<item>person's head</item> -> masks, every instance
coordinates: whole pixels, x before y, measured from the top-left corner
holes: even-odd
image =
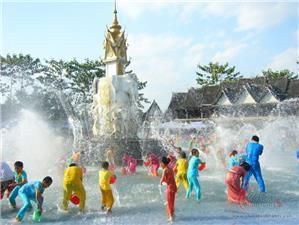
[[[180,156],[182,159],[186,159],[186,153],[183,151],[180,152]]]
[[[105,161],[103,162],[102,163],[102,167],[104,170],[108,170],[109,166],[109,162]]]
[[[229,156],[231,157],[234,156],[235,156],[239,153],[235,150],[233,150],[230,154]]]
[[[73,163],[69,164],[69,167],[76,167],[78,165],[76,163]]]
[[[259,137],[255,135],[254,135],[251,140],[256,142],[259,143]]]
[[[127,159],[129,156],[126,152],[125,154],[124,152],[123,159]]]
[[[247,162],[243,162],[240,166],[244,168],[245,171],[249,171],[250,170],[250,166]]]
[[[197,148],[196,150],[195,148],[191,150],[192,157],[193,156],[199,157],[197,156],[199,156],[199,152]]]
[[[42,182],[42,186],[43,188],[47,188],[51,185],[53,181],[51,177],[50,176],[46,176],[43,180]]]
[[[161,158],[161,162],[162,168],[163,168],[167,167],[168,163],[169,165],[170,159],[164,156]]]
[[[74,161],[78,161],[80,159],[81,153],[80,151],[77,151],[72,153],[72,157],[71,157]]]
[[[19,161],[16,161],[14,164],[14,166],[16,173],[21,173],[23,170],[23,162]]]
[[[182,152],[182,148],[180,147],[178,147],[176,148],[178,153],[181,153]]]

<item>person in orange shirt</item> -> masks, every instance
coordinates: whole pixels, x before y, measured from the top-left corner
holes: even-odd
[[[114,173],[109,170],[109,163],[106,161],[105,160],[102,164],[102,168],[99,172],[99,186],[102,196],[102,200],[101,205],[102,203],[101,209],[103,210],[107,209],[107,213],[111,213],[112,212],[112,208],[114,201],[114,199],[110,183],[110,180],[112,176],[115,176]]]
[[[71,163],[67,169],[65,169],[64,174],[64,182],[63,184],[64,194],[62,206],[63,206],[63,210],[68,210],[68,203],[72,194],[75,193],[78,197],[80,200],[79,209],[80,207],[80,212],[84,212],[85,208],[86,194],[84,186],[82,180],[83,182],[83,173],[82,168],[78,167],[76,163]]]
[[[171,160],[166,157],[162,157],[161,164],[161,165],[163,169],[162,176],[160,182],[161,185],[165,182],[167,185],[166,197],[167,201],[166,210],[168,218],[168,221],[173,221],[175,208],[174,206],[175,202],[175,195],[177,191],[177,188],[174,176],[174,172],[173,171],[168,165],[170,161]]]

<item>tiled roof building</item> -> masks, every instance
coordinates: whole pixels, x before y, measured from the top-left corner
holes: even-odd
[[[208,118],[212,116],[220,116],[237,117],[241,116],[246,117],[250,117],[275,115],[277,112],[277,108],[285,104],[284,106],[289,108],[287,115],[299,115],[299,80],[290,80],[286,78],[276,79],[268,79],[264,77],[258,77],[251,79],[247,78],[231,82],[224,82],[219,85],[210,86],[206,86],[202,88],[191,88],[185,93],[173,93],[169,106],[165,113],[165,118],[188,120],[204,118]],[[291,101],[290,99],[296,99]]]

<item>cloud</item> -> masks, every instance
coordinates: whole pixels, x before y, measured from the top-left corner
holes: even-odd
[[[279,24],[289,17],[296,13],[296,5],[293,3],[285,3],[279,2],[277,3],[249,3],[241,4],[238,12],[237,19],[238,25],[237,30],[263,29],[274,26]]]
[[[289,70],[297,73],[298,71],[296,61],[298,61],[298,53],[299,53],[297,48],[289,48],[284,51],[278,54],[273,57],[271,62],[266,68],[266,69],[270,68],[274,70],[278,70],[289,69]]]
[[[227,18],[234,18],[236,21],[236,31],[259,30],[268,28],[279,24],[287,19],[288,17],[296,15],[297,4],[294,2],[250,2],[246,1],[230,2],[213,1],[209,2],[191,3],[186,3],[181,6],[181,10],[179,18],[181,18],[182,22],[191,22],[191,19],[196,13],[206,19],[213,17],[216,19]]]
[[[202,52],[205,46],[195,43],[195,41],[187,37],[177,35],[163,34],[130,34],[128,37],[128,41],[130,45],[128,49],[128,55],[132,57],[132,61],[130,68],[136,73],[140,80],[144,81],[148,81],[148,85],[144,91],[145,95],[151,100],[155,99],[162,108],[165,110],[169,103],[172,91],[185,91],[189,87],[195,84],[195,74],[187,74],[191,71],[195,71],[195,67],[198,62],[197,60],[204,56]]]
[[[201,44],[195,44],[191,46],[189,47],[191,48],[186,49],[186,51],[185,55],[183,59],[184,64],[188,65],[189,64],[194,65],[194,68],[204,57],[204,55],[205,45]]]
[[[240,53],[240,51],[246,47],[247,47],[247,44],[243,43],[231,43],[231,44],[222,50],[215,53],[216,54],[212,57],[212,61],[215,62],[225,63],[230,61]]]

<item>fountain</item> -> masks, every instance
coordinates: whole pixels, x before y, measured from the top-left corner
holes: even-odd
[[[126,73],[126,68],[129,64],[127,57],[127,45],[125,35],[125,31],[121,31],[121,27],[118,22],[116,8],[115,10],[112,25],[108,28],[105,35],[104,48],[105,52],[103,60],[106,67],[106,72],[105,77],[99,79],[95,78],[93,85],[94,94],[93,99],[93,117],[94,121],[93,128],[93,133],[96,139],[100,140],[99,142],[102,150],[111,147],[116,148],[118,153],[117,160],[119,163],[123,153],[128,152],[136,157],[140,158],[140,154],[139,143],[137,135],[138,127],[140,123],[139,119],[139,112],[137,107],[138,93],[138,81],[136,75],[131,73]]]

